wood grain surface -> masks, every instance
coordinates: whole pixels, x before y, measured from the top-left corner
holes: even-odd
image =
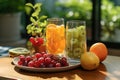
[[[71,70],[63,72],[45,73],[31,72],[22,70],[16,67],[12,64],[12,60],[14,59],[8,57],[0,58],[0,80],[120,80],[120,57],[114,56],[108,56],[105,61],[102,62],[96,70],[90,71],[83,70],[81,67]],[[14,78],[16,79],[3,79],[3,77]]]

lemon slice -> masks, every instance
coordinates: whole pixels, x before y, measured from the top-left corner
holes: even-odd
[[[15,48],[9,49],[9,56],[11,57],[15,57],[21,55],[26,55],[30,54],[30,51],[26,48],[20,47]]]

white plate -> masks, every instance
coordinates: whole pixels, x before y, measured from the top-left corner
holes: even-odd
[[[54,72],[65,71],[76,68],[80,66],[80,61],[68,59],[69,65],[70,66],[60,67],[54,68],[56,67],[50,68],[36,68],[24,66],[21,66],[17,64],[19,59],[20,58],[16,57],[13,59],[13,62],[15,65],[17,67],[24,70],[35,72]]]

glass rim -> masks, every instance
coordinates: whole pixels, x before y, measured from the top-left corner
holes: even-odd
[[[84,23],[85,25],[86,21],[82,20],[70,20],[66,22],[69,23]]]
[[[64,18],[59,18],[55,17],[57,18],[47,18],[47,21],[62,21],[63,20],[64,22]]]

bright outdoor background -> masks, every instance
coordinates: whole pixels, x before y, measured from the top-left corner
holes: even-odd
[[[91,25],[92,27],[92,9],[93,9],[92,5],[92,1],[90,0],[36,0],[36,2],[42,2],[43,4],[43,8],[42,13],[48,16],[49,17],[61,17],[65,18],[66,22],[68,20],[74,19],[85,20],[87,24],[86,23],[87,31],[87,39],[90,40],[91,40],[92,34],[91,29],[92,29]],[[120,34],[119,36],[120,32],[120,0],[101,0],[101,4],[100,9],[101,7],[101,13],[99,14],[101,14],[100,18],[101,16],[101,20],[100,22],[101,26],[100,39],[101,41],[116,42],[120,42]]]
[[[23,4],[23,2],[31,2],[34,3],[41,2],[42,4],[42,8],[41,15],[45,15],[49,17],[62,17],[66,20],[65,21],[76,19],[78,20],[82,20],[86,21],[87,35],[87,40],[95,42],[96,40],[99,41],[106,42],[110,42],[110,44],[115,43],[120,43],[120,0],[20,0],[18,1],[22,1],[22,4],[20,6],[20,2],[17,2],[13,0],[0,0],[0,13],[4,14],[13,11],[11,12],[16,12],[20,9],[16,9],[18,5],[18,8],[24,7]],[[26,33],[26,26],[29,22],[29,17],[23,11],[23,15],[21,17],[21,23],[22,25],[20,29],[21,30],[21,34],[22,38],[27,38],[28,35]],[[96,23],[96,21],[94,21],[93,17],[100,18],[99,22],[97,22],[101,24],[97,26],[98,25],[94,26],[93,23],[97,24]],[[96,8],[96,12],[95,15],[93,15],[94,9]],[[98,39],[95,39],[94,35],[97,35]],[[96,6],[100,7],[97,9]],[[0,30],[2,29],[0,25]],[[5,9],[1,8],[4,7]],[[97,34],[93,34],[96,33],[97,31]],[[100,6],[97,5],[101,4],[100,5]],[[13,32],[12,29],[11,32]],[[7,34],[7,33],[8,32],[4,33]],[[93,5],[97,4],[94,6]],[[110,45],[109,47],[111,47]]]

